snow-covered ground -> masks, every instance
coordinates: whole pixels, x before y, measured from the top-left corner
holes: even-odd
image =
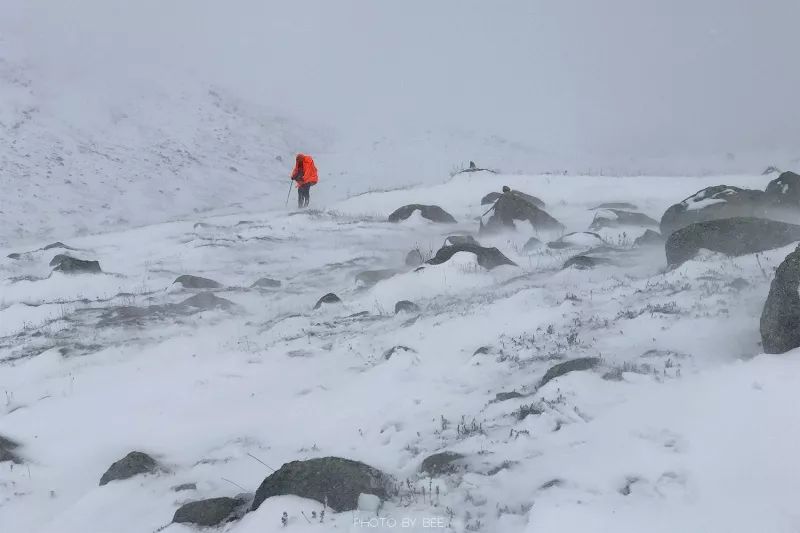
[[[479,173],[386,192],[373,192],[339,200],[319,186],[312,197],[315,210],[297,213],[277,207],[62,238],[76,257],[99,260],[103,274],[67,275],[52,272],[47,262],[62,249],[41,250],[50,240],[0,249],[0,435],[18,441],[23,464],[0,463],[0,522],[4,533],[114,533],[192,530],[170,522],[175,509],[186,500],[253,492],[271,471],[287,461],[337,455],[371,464],[401,481],[404,490],[382,508],[383,530],[521,532],[794,532],[800,527],[797,442],[800,417],[793,404],[800,364],[797,354],[760,356],[758,321],[773,269],[793,247],[735,259],[706,254],[667,273],[663,248],[631,248],[644,228],[603,229],[600,234],[615,249],[604,254],[612,263],[591,270],[561,269],[562,262],[584,249],[522,249],[532,235],[546,242],[560,235],[537,235],[528,227],[480,241],[496,247],[519,265],[483,271],[469,254],[417,271],[405,266],[404,257],[414,247],[431,256],[450,233],[476,233],[482,196],[505,185],[540,197],[568,231],[586,231],[598,203],[629,201],[657,220],[668,206],[711,184],[764,187],[769,177],[637,178],[498,175]],[[240,521],[219,528],[230,533],[382,530],[364,525],[375,514],[331,513],[322,525],[303,518],[322,506],[312,501],[286,496],[271,499]],[[204,276],[224,285],[213,293],[236,304],[233,309],[178,313],[170,306],[200,291],[179,288],[171,282],[181,274]],[[107,466],[133,450],[149,452],[167,471],[97,486]],[[395,208],[414,202],[439,204],[459,221],[441,226],[419,219],[393,224],[384,221]],[[431,480],[418,472],[422,459],[444,449],[464,454],[465,471]],[[539,388],[537,383],[553,364],[578,357],[601,357],[600,368],[561,376]],[[396,275],[367,288],[355,280],[359,271],[396,268]],[[394,303],[407,298],[421,307],[420,313],[394,315]],[[311,310],[318,298],[331,291],[344,303]],[[280,288],[253,289],[250,284],[264,276],[282,281]],[[523,396],[495,402],[496,394],[512,390]],[[192,482],[197,490],[175,493],[171,487]]]

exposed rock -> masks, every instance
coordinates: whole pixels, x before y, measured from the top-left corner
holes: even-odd
[[[245,513],[249,499],[243,497],[239,498],[222,497],[214,498],[190,502],[183,505],[177,509],[173,517],[172,523],[188,523],[200,526],[214,526],[240,518]]]
[[[660,224],[661,234],[667,237],[674,232],[691,224],[712,220],[737,217],[749,217],[768,218],[764,191],[744,189],[732,186],[719,185],[703,189],[679,203],[668,208],[662,217]]]
[[[565,235],[555,241],[548,242],[547,246],[552,249],[560,249],[582,247],[592,248],[605,245],[605,242],[599,234],[592,232],[574,232]]]
[[[449,235],[445,240],[445,245],[456,245],[465,244],[480,245],[476,239],[470,235]]]
[[[181,275],[172,283],[180,283],[184,288],[195,289],[201,289],[222,288],[222,284],[216,281],[206,278],[190,275]]]
[[[482,346],[475,350],[474,354],[473,352],[473,357],[477,355],[487,355],[491,352],[492,348],[493,347],[487,346]]]
[[[509,189],[509,192],[527,201],[540,209],[544,209],[546,206],[545,202],[534,196],[518,191]],[[503,193],[497,192],[491,192],[483,197],[481,201],[481,205],[488,205],[494,203],[501,197]]]
[[[336,304],[341,303],[341,299],[337,295],[333,293],[328,293],[322,297],[318,300],[314,307],[315,310],[320,308],[324,304]]]
[[[408,219],[415,211],[419,210],[422,217],[434,222],[443,223],[455,223],[456,221],[451,215],[438,206],[433,205],[411,204],[402,207],[393,212],[388,218],[389,222],[397,222]]]
[[[627,202],[609,202],[603,203],[590,209],[590,210],[609,209],[635,210],[639,208],[635,205]]]
[[[183,483],[185,484],[180,484],[172,487],[172,490],[176,492],[188,491],[197,489],[196,483]]]
[[[281,495],[294,495],[315,500],[322,503],[327,499],[327,505],[337,512],[357,510],[359,494],[373,494],[383,499],[387,499],[392,482],[391,477],[377,469],[360,462],[336,457],[325,457],[301,461],[295,461],[284,464],[281,468],[266,478],[256,492],[251,510],[255,510],[269,497]]]
[[[693,224],[676,231],[669,236],[665,245],[667,261],[670,266],[677,266],[694,257],[700,249],[706,249],[732,256],[738,256],[778,248],[800,240],[800,226],[771,220],[752,218],[727,218]]]
[[[85,260],[79,259],[63,254],[57,254],[50,262],[50,266],[54,266],[53,270],[71,274],[88,273],[99,273],[101,270],[99,262],[95,260]]]
[[[516,264],[505,256],[496,247],[489,248],[476,245],[462,244],[442,247],[433,258],[427,261],[428,264],[435,265],[441,264],[447,261],[455,254],[461,252],[467,252],[475,254],[477,261],[480,266],[489,270],[502,265],[511,265],[516,266]]]
[[[10,461],[18,464],[22,462],[20,458],[15,454],[13,450],[15,450],[19,447],[18,443],[0,435],[0,463]]]
[[[653,230],[647,229],[642,235],[635,239],[634,244],[635,247],[663,245],[664,244],[664,240],[663,236],[659,233]]]
[[[280,281],[265,277],[264,277],[255,281],[251,286],[251,288],[276,288],[282,286]]]
[[[412,249],[406,256],[405,260],[405,264],[410,267],[416,267],[421,265],[425,261],[421,253],[418,249]]]
[[[760,330],[763,348],[766,353],[782,353],[800,347],[800,291],[800,246],[788,255],[777,269],[768,294],[762,313],[760,321]]]
[[[416,350],[406,346],[398,345],[385,351],[382,356],[385,360],[389,360],[393,355],[402,351],[403,352],[417,353]]]
[[[583,357],[557,364],[551,367],[544,375],[540,382],[539,387],[542,387],[550,381],[556,378],[571,372],[589,370],[594,368],[600,364],[600,359],[596,357]]]
[[[517,398],[524,397],[521,393],[514,391],[506,392],[497,393],[495,397],[494,402],[501,402]]]
[[[133,451],[118,461],[112,464],[110,468],[104,473],[100,480],[100,487],[114,480],[124,480],[141,474],[154,473],[158,470],[158,464],[153,458],[146,454],[138,451]]]
[[[59,241],[54,243],[49,244],[42,248],[43,251],[45,251],[56,248],[60,248],[68,250],[77,250]]]
[[[531,237],[525,244],[523,247],[523,252],[528,253],[533,251],[543,246],[543,244],[540,240],[535,237]]]
[[[749,286],[750,286],[750,282],[741,277],[737,277],[727,284],[732,288],[736,290],[741,290]]]
[[[590,269],[600,265],[611,264],[611,260],[604,258],[582,255],[578,255],[570,258],[566,261],[562,267],[563,270],[572,267],[581,270]]]
[[[15,260],[17,260],[21,258],[21,254],[19,253],[12,253],[7,255],[7,258]]]
[[[211,292],[201,292],[181,302],[179,305],[186,307],[186,306],[204,310],[219,309],[229,310],[236,306],[234,303],[226,299],[217,296]]]
[[[454,452],[446,451],[431,455],[424,459],[421,464],[420,471],[431,476],[438,476],[450,474],[458,471],[461,466],[457,463],[464,458],[464,455]]]
[[[659,222],[642,213],[615,209],[604,209],[597,212],[589,228],[593,230],[598,230],[602,228],[608,227],[631,226],[644,227],[650,226],[657,227]]]
[[[379,282],[390,278],[397,274],[397,271],[389,269],[382,269],[378,270],[374,270],[362,271],[355,276],[355,280],[357,283],[361,283],[366,286],[372,286]]]
[[[767,186],[765,192],[768,202],[779,206],[796,208],[800,206],[800,175],[793,172],[788,171],[782,173],[779,177],[771,181]]]
[[[400,300],[395,305],[395,314],[402,312],[411,313],[417,313],[421,310],[418,305],[410,301],[406,300]]]
[[[529,221],[533,228],[541,230],[563,229],[563,225],[545,211],[513,191],[503,193],[494,204],[492,210],[494,212],[482,230],[491,232],[506,228],[511,229],[515,228],[514,220]]]

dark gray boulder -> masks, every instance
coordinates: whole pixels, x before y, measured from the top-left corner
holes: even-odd
[[[65,244],[59,241],[57,241],[57,242],[49,244],[43,247],[42,250],[45,251],[56,248],[60,248],[68,250],[76,250],[76,249]]]
[[[470,235],[449,235],[445,240],[445,245],[457,245],[464,244],[481,245],[475,238]]]
[[[251,288],[276,288],[282,286],[280,281],[265,277],[263,277],[255,281],[251,286]]]
[[[171,491],[172,490],[176,492],[189,491],[197,490],[197,488],[196,483],[184,483],[171,487]]]
[[[383,359],[388,360],[394,355],[403,352],[417,353],[415,349],[402,345],[398,345],[386,350],[382,355]]]
[[[545,202],[534,196],[515,190],[511,189],[508,191],[543,210],[546,206]],[[488,205],[497,201],[504,193],[498,192],[491,192],[484,196],[481,201],[481,205]]]
[[[703,189],[680,202],[669,207],[662,217],[660,224],[661,234],[667,237],[672,233],[691,224],[712,220],[739,217],[746,217],[769,218],[765,193],[759,190],[743,189],[733,186],[719,185]]]
[[[647,229],[643,234],[635,239],[634,244],[635,247],[653,246],[660,246],[664,244],[664,240],[663,236],[659,233],[651,229]]]
[[[486,225],[481,227],[483,232],[493,232],[503,229],[515,229],[515,221],[528,221],[535,230],[556,230],[563,229],[563,225],[545,211],[513,191],[503,192],[494,204],[491,210],[493,214],[487,221]]]
[[[589,229],[593,230],[597,230],[608,227],[632,226],[641,227],[649,227],[647,226],[658,227],[659,222],[642,213],[615,209],[605,209],[597,211]]]
[[[294,495],[315,500],[321,503],[327,501],[328,506],[337,512],[357,510],[359,494],[373,494],[385,500],[389,495],[393,481],[391,477],[377,469],[360,462],[337,457],[326,457],[287,463],[264,480],[256,492],[251,510],[256,510],[269,497],[283,495]]]
[[[420,211],[422,217],[437,223],[456,223],[455,218],[440,207],[433,205],[411,204],[402,207],[394,211],[388,218],[389,222],[399,222],[407,219],[416,211]]]
[[[416,267],[421,265],[425,261],[421,253],[418,249],[414,249],[407,253],[405,260],[405,264],[410,267]]]
[[[54,266],[53,271],[57,271],[70,274],[91,273],[100,273],[101,270],[99,262],[95,260],[85,260],[74,258],[70,256],[62,254],[57,254],[50,262],[50,266]]]
[[[376,284],[379,282],[390,278],[397,274],[397,271],[390,269],[381,269],[377,270],[371,270],[359,272],[355,277],[356,283],[360,283],[366,286],[371,286]]]
[[[462,244],[442,247],[433,258],[427,261],[428,264],[435,265],[441,264],[447,261],[455,254],[461,252],[467,252],[475,255],[480,266],[489,270],[502,265],[511,265],[516,266],[516,264],[505,256],[496,247],[489,248],[476,245]]]
[[[1,435],[0,436],[0,463],[3,462],[10,461],[18,464],[22,462],[18,455],[13,451],[20,447],[18,443]]]
[[[668,265],[677,266],[694,257],[700,249],[706,249],[730,256],[738,256],[778,248],[800,240],[800,226],[777,221],[755,218],[728,218],[692,224],[676,231],[670,235],[665,244]]]
[[[12,254],[8,254],[6,257],[13,260],[17,260],[21,258],[23,256],[19,253],[10,253]]]
[[[110,468],[104,473],[100,480],[100,487],[112,481],[127,479],[141,474],[154,473],[159,469],[158,464],[153,458],[146,454],[138,451],[133,451],[118,461],[112,464]]]
[[[459,463],[465,456],[457,452],[446,451],[431,455],[423,460],[420,467],[420,472],[427,474],[433,477],[455,473],[464,466]]]
[[[777,269],[760,318],[760,330],[763,350],[767,353],[779,354],[800,347],[800,281],[800,246],[788,255]]]
[[[594,248],[606,245],[606,243],[599,234],[592,232],[574,232],[565,235],[555,241],[548,242],[547,246],[552,249],[581,248],[581,247],[590,248]]]
[[[580,270],[584,270],[591,269],[597,266],[611,264],[609,259],[584,255],[579,255],[569,258],[562,267],[562,269],[573,268]]]
[[[214,526],[241,518],[247,510],[249,499],[243,497],[239,498],[221,497],[189,502],[177,509],[173,517],[172,523],[187,523],[202,526]]]
[[[185,307],[189,307],[204,310],[220,309],[229,310],[235,307],[234,303],[224,298],[219,297],[211,292],[201,292],[182,301],[179,305]]]
[[[551,367],[544,375],[540,382],[539,387],[542,387],[552,380],[571,372],[590,370],[598,366],[601,362],[600,358],[594,357],[583,357],[557,364]]]
[[[515,391],[511,391],[509,392],[505,392],[497,393],[493,402],[501,402],[522,397],[524,396],[520,393]]]
[[[320,298],[317,302],[314,307],[315,310],[320,308],[324,305],[329,304],[336,304],[341,303],[341,299],[337,295],[333,293],[328,293]]]
[[[779,177],[769,182],[765,190],[767,201],[776,206],[796,208],[800,206],[800,175],[793,172],[788,171],[780,174]]]
[[[409,313],[417,313],[421,310],[418,305],[410,301],[406,300],[400,300],[395,305],[395,314],[402,312]]]
[[[180,283],[184,288],[195,289],[203,289],[222,288],[222,284],[216,281],[206,278],[190,275],[181,275],[172,283]]]

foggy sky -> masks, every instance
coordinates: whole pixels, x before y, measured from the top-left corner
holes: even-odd
[[[178,81],[182,72],[234,90],[273,109],[336,127],[342,135],[372,137],[397,130],[458,127],[504,136],[557,152],[661,156],[780,149],[800,155],[800,113],[797,23],[800,19],[800,2],[794,0],[534,0],[530,1],[422,0],[387,1],[122,0],[4,0],[0,13],[1,36],[56,79],[107,84],[109,90],[136,77],[139,84],[152,72],[170,72]],[[69,82],[57,90],[73,90]]]

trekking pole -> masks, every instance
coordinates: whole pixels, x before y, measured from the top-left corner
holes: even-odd
[[[291,195],[292,185],[291,181],[285,204],[285,207],[288,207],[288,202]]]

